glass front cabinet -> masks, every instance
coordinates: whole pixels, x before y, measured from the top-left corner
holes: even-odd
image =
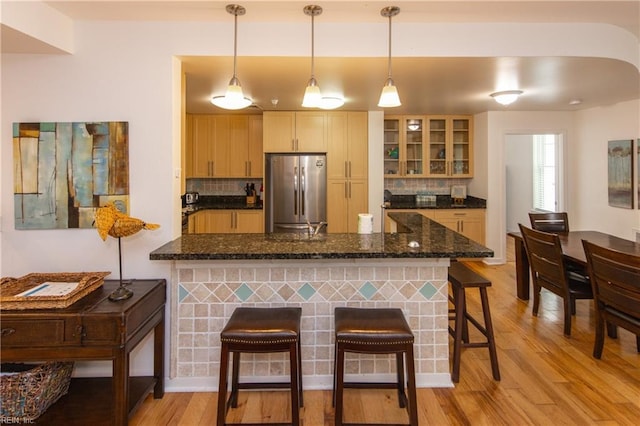
[[[387,116],[384,120],[384,171],[385,177],[426,177],[425,162],[425,146],[426,137],[424,116]]]
[[[473,176],[472,151],[473,120],[471,116],[431,115],[426,116],[412,115],[404,116],[385,116],[384,123],[384,174],[386,178],[413,177],[462,178]]]
[[[428,176],[433,177],[473,177],[473,152],[472,147],[473,121],[471,116],[450,116],[427,116],[428,136]]]

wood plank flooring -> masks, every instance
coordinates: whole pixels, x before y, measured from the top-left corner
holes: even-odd
[[[506,265],[488,266],[478,262],[466,263],[492,281],[489,296],[497,343],[502,381],[492,380],[487,349],[465,349],[462,355],[460,383],[454,388],[437,388],[417,389],[420,425],[640,425],[640,355],[636,352],[634,335],[620,328],[617,340],[606,338],[602,361],[592,358],[594,319],[592,301],[578,301],[571,338],[564,337],[562,330],[562,305],[555,295],[545,291],[538,318],[531,315],[532,301],[526,302],[517,299],[515,293],[515,269],[511,259]],[[183,425],[215,425],[216,393],[166,393],[163,399],[155,400],[150,395],[131,419],[130,426]],[[406,421],[406,411],[398,408],[395,393],[389,390],[363,390],[347,389],[344,420],[352,422],[398,423]],[[229,411],[227,422],[286,422],[289,418],[289,401],[287,392],[240,392],[239,408]],[[333,410],[331,404],[331,391],[305,391],[305,406],[300,412],[305,426],[333,425]],[[477,292],[471,292],[468,302],[470,312],[479,314],[480,308]]]

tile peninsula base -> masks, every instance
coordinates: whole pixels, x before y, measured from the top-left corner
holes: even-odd
[[[304,389],[331,389],[333,369],[333,309],[339,306],[368,307],[394,307],[402,309],[415,335],[415,364],[418,387],[452,387],[449,369],[447,279],[449,259],[413,259],[228,260],[173,261],[171,295],[171,370],[167,388],[177,390],[217,390],[220,350],[219,332],[237,306],[302,306],[302,356]],[[395,380],[395,357],[349,355],[346,360],[345,370],[350,378],[365,380]],[[241,375],[255,381],[277,381],[277,377],[288,375],[288,365],[283,354],[246,354],[242,356]]]

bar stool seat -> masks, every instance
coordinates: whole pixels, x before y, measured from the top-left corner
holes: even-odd
[[[449,333],[454,339],[453,362],[451,378],[453,382],[459,382],[461,353],[462,348],[488,348],[490,357],[493,379],[499,381],[500,375],[492,323],[487,292],[487,287],[491,286],[491,282],[459,262],[451,262],[448,273],[448,279],[452,286],[453,296],[449,296],[454,308],[449,310],[449,320],[454,322],[454,327],[448,326]],[[484,325],[467,312],[466,303],[466,292],[467,288],[477,288],[480,293]],[[468,321],[487,338],[485,342],[470,342],[468,327]]]
[[[397,388],[399,405],[402,409],[406,407],[409,415],[409,425],[414,426],[418,425],[415,373],[413,349],[414,337],[410,328],[401,310],[394,308],[360,308],[338,307],[334,311],[335,321],[335,346],[334,389],[335,425],[347,425],[343,421],[343,413],[344,409],[343,398],[344,388]],[[344,362],[345,352],[365,354],[396,354],[397,382],[344,382]],[[405,356],[407,371],[407,388],[405,394],[405,370],[404,365]]]
[[[218,394],[217,425],[222,426],[226,425],[226,415],[229,408],[237,408],[238,389],[264,389],[289,388],[291,396],[291,423],[284,423],[288,425],[300,425],[299,408],[303,406],[300,340],[301,307],[266,308],[238,307],[232,314],[220,335],[221,347],[220,372]],[[240,353],[265,353],[288,352],[290,363],[290,382],[272,382],[268,383],[258,382],[239,382]],[[228,375],[229,353],[233,353],[232,370],[232,388],[228,402],[226,398],[228,383]],[[260,423],[259,424],[274,425],[277,423]]]

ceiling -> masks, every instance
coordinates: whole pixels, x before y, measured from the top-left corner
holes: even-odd
[[[507,108],[496,104],[488,95],[493,91],[497,71],[506,64],[518,74],[520,88],[526,92],[509,110],[541,111],[546,110],[571,110],[587,108],[640,98],[640,75],[637,68],[626,62],[612,59],[569,57],[495,57],[491,58],[393,57],[393,77],[398,87],[403,106],[387,110],[394,113],[459,113],[471,114]],[[392,22],[450,22],[463,23],[504,22],[541,23],[568,22],[605,23],[622,27],[640,39],[640,1],[603,1],[547,0],[519,1],[445,0],[447,1],[392,2],[403,10]],[[75,20],[204,21],[229,23],[231,17],[223,10],[228,1],[50,1],[46,3]],[[249,111],[301,109],[300,104],[309,75],[310,59],[301,57],[248,57],[238,56],[238,74],[246,95],[251,97],[255,104]],[[344,110],[378,110],[377,101],[386,76],[387,58],[316,57],[315,74],[324,95],[343,92],[346,102]],[[208,102],[212,94],[222,94],[232,74],[232,57],[182,57],[187,78],[187,111],[193,113],[225,113]],[[310,2],[290,1],[251,1],[239,3],[248,9],[241,22],[310,22],[301,9]],[[346,1],[327,0],[317,3],[323,6],[322,22],[381,22],[380,9],[390,3],[375,1]],[[22,40],[11,33],[11,39],[4,37],[3,52],[30,51],[33,40]],[[573,100],[581,100],[576,106],[569,103]],[[3,36],[10,33],[3,26]]]

